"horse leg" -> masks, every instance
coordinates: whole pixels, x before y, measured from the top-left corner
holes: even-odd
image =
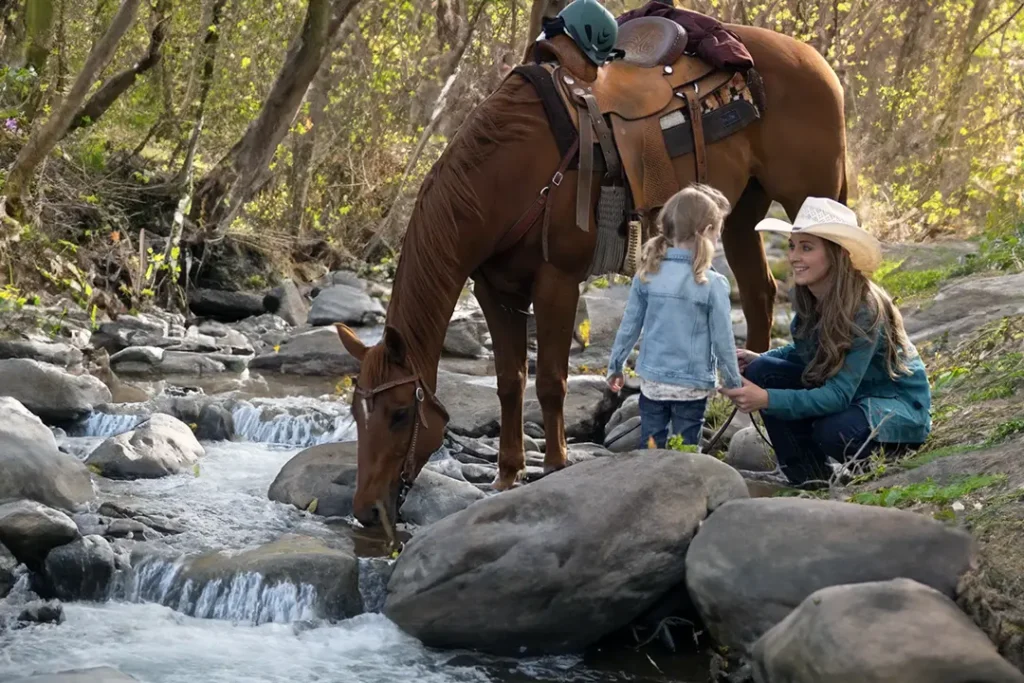
[[[505,306],[500,295],[481,277],[475,281],[474,291],[483,311],[492,338],[497,380],[497,392],[501,406],[501,423],[498,464],[499,472],[493,487],[500,491],[512,488],[525,468],[525,459],[523,439],[523,402],[527,373],[527,318],[524,309],[527,305],[515,306]]]
[[[563,408],[567,388],[568,360],[571,345],[579,293],[579,284],[576,278],[549,264],[544,264],[538,271],[534,286],[533,302],[537,325],[538,352],[536,386],[536,391],[543,415],[546,444],[544,466],[546,473],[566,466],[566,441]]]
[[[773,315],[774,301],[777,289],[776,283],[770,270],[761,236],[754,229],[757,222],[764,218],[771,204],[771,199],[756,179],[751,179],[726,220],[722,235],[722,240],[726,258],[737,281],[743,312],[747,322],[748,330],[746,348],[759,353],[769,349]]]

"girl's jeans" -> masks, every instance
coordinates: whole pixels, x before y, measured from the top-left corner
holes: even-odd
[[[828,481],[831,475],[826,461],[830,457],[841,463],[854,457],[871,435],[871,427],[862,409],[854,404],[839,413],[811,419],[788,420],[761,414],[781,470],[792,483],[801,484],[811,480]],[[748,366],[743,374],[752,382],[765,389],[806,389],[801,381],[802,367],[794,363],[777,358],[761,356]],[[884,448],[888,455],[898,454],[917,448],[920,444],[885,443]],[[884,445],[874,440],[860,453],[862,459]]]
[[[673,435],[682,435],[685,444],[699,446],[703,428],[707,399],[688,401],[657,401],[648,398],[641,393],[639,401],[641,424],[641,448],[647,448],[649,440],[653,436],[657,448],[665,448],[669,435],[669,425]]]

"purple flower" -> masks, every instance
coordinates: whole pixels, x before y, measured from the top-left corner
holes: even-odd
[[[18,121],[14,118],[7,118],[4,125],[7,130],[14,132],[18,130]]]

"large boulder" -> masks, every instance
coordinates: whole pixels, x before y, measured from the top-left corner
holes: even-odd
[[[109,389],[97,378],[87,374],[73,375],[58,366],[27,359],[0,360],[0,395],[15,398],[33,413],[48,421],[57,422],[73,421],[90,413],[94,406],[109,402],[112,398]]]
[[[745,654],[759,637],[784,618],[806,598],[819,589],[835,585],[911,578],[954,598],[958,579],[973,563],[976,547],[970,536],[921,515],[899,510],[828,501],[781,498],[761,498],[729,502],[710,516],[695,539],[686,558],[686,581],[689,592],[712,636],[721,644]]]
[[[484,498],[485,494],[473,484],[424,468],[417,477],[400,511],[401,519],[411,524],[422,526],[427,526],[464,509],[476,501]]]
[[[8,683],[130,683],[137,682],[136,678],[123,673],[113,667],[102,666],[82,669],[69,670],[50,674],[39,674],[18,678],[8,681]]]
[[[567,389],[563,409],[565,432],[567,438],[590,439],[603,436],[604,424],[621,403],[621,397],[609,390],[604,376],[570,376],[567,381]],[[537,398],[535,386],[527,390],[523,408],[524,420],[544,426],[543,412]]]
[[[315,513],[325,516],[347,516],[352,514],[357,472],[357,441],[316,445],[301,451],[285,464],[268,489],[268,498],[278,502],[293,505],[301,509],[309,509],[312,502],[316,499]]]
[[[329,287],[320,291],[314,299],[310,307],[306,322],[313,326],[332,325],[339,322],[348,325],[371,325],[382,321],[386,312],[382,305],[361,289],[342,284]]]
[[[960,683],[967,681],[990,683],[1024,683],[1024,675],[999,656],[995,646],[953,602],[940,592],[909,579],[836,586],[822,589],[810,595],[788,616],[757,641],[753,651],[754,679],[759,683]]]
[[[21,500],[0,505],[0,543],[7,547],[18,560],[33,570],[38,570],[49,552],[56,547],[69,543],[78,538],[79,532],[75,522],[67,515],[60,511],[49,508],[35,501]]]
[[[51,507],[73,510],[93,499],[95,494],[89,472],[83,463],[74,457],[58,450],[53,434],[40,420],[14,398],[0,397],[0,464],[0,499],[30,499]]]
[[[174,563],[158,557],[145,558],[140,551],[134,554],[133,561],[136,570],[138,597],[173,607],[177,610],[196,617],[228,619],[259,624],[269,622],[287,622],[313,618],[340,620],[358,615],[364,610],[359,590],[358,562],[350,541],[327,542],[311,537],[288,534],[270,543],[239,552],[211,552]]]
[[[102,601],[107,598],[115,570],[116,560],[114,550],[106,539],[98,535],[86,535],[68,544],[57,547],[48,554],[45,560],[44,570],[47,592],[65,601],[80,600]]]
[[[233,322],[264,313],[263,297],[255,293],[206,289],[195,289],[190,292],[189,299],[189,309],[197,316],[207,317],[224,322]]]
[[[336,330],[332,327],[323,327],[317,329],[296,334],[278,345],[276,350],[272,348],[257,356],[249,363],[249,368],[255,370],[273,371],[288,374],[322,376],[341,376],[357,374],[359,370],[359,364],[342,346]],[[358,334],[366,344],[376,343],[379,339],[379,334],[365,329]]]
[[[188,426],[174,417],[161,413],[155,413],[147,420],[131,431],[109,438],[93,451],[85,463],[106,477],[123,479],[154,478],[185,472],[191,469],[205,452]]]
[[[428,646],[466,648],[511,655],[577,651],[637,618],[683,580],[685,557],[690,541],[707,514],[729,499],[747,497],[747,488],[737,472],[710,456],[651,450],[590,460],[545,477],[539,481],[478,502],[415,535],[400,556],[388,585],[384,614]]]
[[[776,466],[774,452],[761,436],[756,427],[752,425],[736,432],[729,441],[725,462],[738,469],[759,472],[765,472],[774,470]]]
[[[61,342],[55,342],[38,338],[19,338],[17,339],[0,339],[0,359],[29,359],[62,367],[67,367],[81,363],[84,357],[80,350],[68,344]]]
[[[944,286],[932,300],[923,303],[905,313],[904,322],[911,341],[917,344],[946,335],[955,338],[974,331],[988,323],[1003,317],[1024,314],[1024,273],[955,281]]]
[[[457,434],[471,437],[492,436],[498,433],[500,422],[500,405],[496,391],[496,380],[492,377],[483,377],[438,371],[436,394],[444,404],[450,415],[448,426],[451,431]]]
[[[298,288],[292,280],[285,280],[279,285],[264,296],[263,303],[265,310],[280,317],[293,326],[300,326],[306,322],[309,311],[309,307]]]

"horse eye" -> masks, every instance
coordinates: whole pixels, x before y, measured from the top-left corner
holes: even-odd
[[[390,424],[390,429],[396,429],[408,422],[410,415],[410,408],[402,408],[397,410],[392,414]]]

